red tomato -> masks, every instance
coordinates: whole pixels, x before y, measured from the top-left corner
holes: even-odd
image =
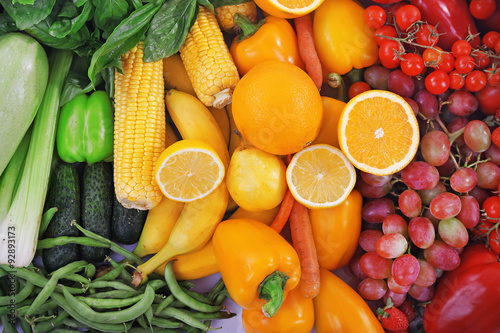
[[[472,0],[469,5],[469,9],[472,16],[477,19],[482,20],[489,18],[495,12],[496,8],[496,0]]]
[[[396,14],[396,22],[399,27],[403,30],[407,30],[410,26],[421,19],[421,13],[417,6],[411,5],[407,5],[400,8],[399,8]]]
[[[425,66],[424,61],[420,55],[413,53],[408,53],[402,56],[403,60],[400,63],[401,70],[407,75],[411,76],[415,76],[421,74],[425,68]]]
[[[434,67],[440,64],[441,64],[444,59],[442,55],[445,54],[441,51],[443,50],[439,47],[436,47],[432,48],[426,48],[422,54],[422,57],[426,66],[430,67]]]
[[[474,70],[466,76],[465,83],[465,87],[468,91],[472,92],[476,92],[482,89],[486,86],[487,82],[487,78],[485,73],[483,71],[479,70]]]
[[[500,32],[494,31],[488,31],[482,38],[482,44],[483,44],[488,48],[493,51],[495,43],[499,38],[500,40]]]
[[[383,26],[375,30],[374,37],[374,39],[377,45],[381,46],[383,42],[388,40],[389,39],[383,37],[383,36],[390,37],[398,37],[397,32],[393,26],[387,25],[383,25]]]
[[[400,2],[403,0],[371,0],[374,2],[382,4],[391,4]]]
[[[383,66],[387,68],[392,69],[399,67],[400,60],[399,56],[404,53],[404,48],[398,41],[392,40],[386,40],[381,44],[378,52],[380,61]]]
[[[475,60],[475,68],[478,69],[483,69],[487,67],[490,63],[490,58],[488,54],[480,50],[475,50],[477,51],[473,51],[471,55]]]
[[[491,231],[489,235],[489,239],[488,243],[490,247],[492,250],[493,251],[499,254],[500,254],[500,231],[497,229],[495,229]]]
[[[495,86],[499,85],[500,83],[500,70],[498,69],[493,69],[493,67],[489,67],[485,72],[486,72],[487,79],[488,81],[488,85]]]
[[[425,86],[428,91],[435,95],[439,95],[445,92],[449,88],[450,84],[450,78],[446,72],[442,70],[435,70],[426,76],[425,81]]]
[[[463,55],[455,59],[455,68],[458,72],[462,74],[466,74],[470,72],[474,69],[475,64],[474,59],[472,56],[468,55]]]
[[[441,69],[448,73],[450,73],[454,68],[455,64],[455,60],[456,60],[452,53],[443,53],[442,55],[441,53],[442,60],[439,64],[434,67],[437,69]]]
[[[459,73],[455,70],[454,70],[449,73],[450,81],[450,88],[454,90],[457,90],[461,88],[465,85],[465,79],[462,74]]]
[[[437,29],[432,25],[428,24],[424,24],[419,26],[417,31],[415,33],[415,42],[420,45],[425,46],[432,46],[436,45],[439,40],[439,35]]]
[[[489,115],[494,115],[500,108],[500,85],[494,86],[487,85],[486,87],[479,91],[475,93],[475,95],[479,102],[479,108],[484,114]]]
[[[357,95],[361,93],[372,89],[371,88],[366,82],[362,81],[357,81],[359,82],[356,82],[351,85],[350,86],[348,90],[348,95],[349,99],[351,99]]]
[[[458,40],[453,43],[452,48],[452,52],[456,59],[457,58],[464,55],[469,55],[472,49],[472,48],[469,42],[465,40]]]
[[[490,219],[486,220],[492,223],[495,223],[499,221],[498,218],[500,218],[500,197],[496,196],[490,196],[483,202],[482,207],[482,208]],[[493,219],[496,218],[497,220]]]
[[[381,7],[376,5],[371,5],[364,10],[363,15],[363,19],[364,21],[367,26],[373,29],[377,29],[381,27],[385,24],[386,20],[386,14],[385,10]]]

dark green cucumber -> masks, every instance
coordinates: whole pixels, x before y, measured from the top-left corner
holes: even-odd
[[[92,164],[87,164],[84,169],[82,187],[82,195],[81,214],[82,226],[86,229],[106,238],[110,239],[111,233],[111,223],[113,208],[114,187],[113,186],[113,172],[111,164],[107,162],[100,162]],[[92,262],[99,262],[104,260],[106,256],[110,254],[110,249],[97,247],[83,246],[81,248],[83,259]]]
[[[80,222],[80,204],[81,200],[79,178],[77,171],[72,165],[64,164],[58,164],[52,175],[51,181],[45,205],[46,209],[53,207],[57,207],[57,211],[51,220],[43,237],[48,238],[63,236],[79,236],[79,231],[74,227],[70,225],[73,220]],[[72,262],[80,260],[80,246],[76,244],[68,244],[66,245],[56,246],[42,251],[41,255],[44,266],[49,273]]]
[[[122,244],[129,245],[136,243],[139,239],[148,214],[148,210],[129,209],[124,207],[117,199],[115,194],[114,199],[113,214],[111,232],[112,230],[112,239],[117,242]]]

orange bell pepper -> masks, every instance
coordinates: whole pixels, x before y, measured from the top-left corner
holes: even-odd
[[[281,306],[289,291],[295,288],[299,281],[301,272],[299,259],[297,253],[291,244],[286,241],[282,236],[267,225],[259,221],[246,218],[223,220],[217,227],[212,238],[212,242],[216,259],[218,263],[221,276],[233,301],[244,309],[261,309],[267,317],[273,317]]]
[[[295,31],[291,25],[286,19],[268,16],[257,23],[253,23],[243,15],[235,14],[234,22],[241,27],[242,31],[233,41],[230,46],[230,52],[241,76],[246,74],[252,67],[261,62],[268,60],[277,60],[289,62],[305,70],[305,66],[300,55]]]
[[[354,68],[360,69],[373,65],[378,59],[378,47],[374,39],[374,30],[369,28],[364,22],[363,18],[364,8],[360,4],[353,0],[325,0],[314,12],[313,30],[314,40],[319,58],[325,71],[325,76],[330,73],[336,73],[340,75],[344,75]]]
[[[358,190],[353,189],[347,198],[339,205],[334,207],[321,209],[315,209],[309,211],[312,229],[318,256],[320,266],[329,270],[333,270],[345,266],[353,256],[358,245],[359,236],[361,229],[362,218],[361,214],[363,202],[363,198]]]
[[[384,330],[377,318],[365,301],[360,295],[345,282],[330,271],[324,268],[320,268],[320,282],[321,286],[319,294],[313,300],[315,312],[315,321],[317,333],[346,332],[357,332],[384,333]]]
[[[313,144],[328,144],[340,149],[340,146],[338,140],[338,135],[337,131],[339,118],[342,111],[346,104],[345,102],[329,97],[325,96],[321,96],[323,104],[323,119],[321,127],[317,137],[313,142]]]
[[[289,292],[286,299],[279,310],[274,317],[270,318],[266,317],[260,310],[242,310],[242,323],[246,333],[275,333],[279,332],[310,333],[314,325],[314,308],[312,299],[304,297],[299,289],[295,288]]]

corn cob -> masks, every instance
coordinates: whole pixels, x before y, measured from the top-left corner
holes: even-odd
[[[137,46],[125,53],[122,57],[123,75],[115,70],[115,100],[114,149],[114,182],[117,199],[124,207],[145,210],[149,210],[159,203],[163,195],[154,179],[153,171],[156,160],[165,148],[166,124],[164,99],[163,60],[147,63],[143,62],[143,42],[139,42]]]
[[[230,103],[232,98],[232,91],[239,80],[239,75],[235,64],[224,39],[216,18],[214,14],[203,6],[200,6],[200,10],[196,21],[188,34],[184,43],[180,50],[180,54],[183,62],[198,98],[205,106],[212,107],[221,108]]]
[[[237,35],[242,29],[234,22],[233,17],[235,13],[239,13],[245,16],[252,21],[256,23],[257,17],[257,7],[254,1],[252,0],[246,2],[234,5],[229,5],[221,6],[216,8],[216,16],[221,29],[226,32]]]

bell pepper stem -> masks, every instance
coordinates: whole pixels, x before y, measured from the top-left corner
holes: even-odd
[[[235,13],[233,16],[233,21],[241,28],[241,32],[237,38],[238,43],[239,42],[251,36],[265,23],[265,19],[263,19],[256,23],[254,23],[248,18],[244,15],[240,13]]]
[[[347,94],[347,92],[344,81],[342,77],[342,76],[337,73],[329,73],[327,77],[327,82],[332,88],[336,88],[337,90],[337,99],[341,101],[346,102],[348,101]]]
[[[283,302],[284,298],[284,290],[286,283],[289,278],[287,274],[279,271],[275,271],[264,279],[259,286],[258,291],[259,295],[259,299],[263,299],[267,301],[262,307],[263,312],[266,317],[270,318],[274,316],[281,306]]]

